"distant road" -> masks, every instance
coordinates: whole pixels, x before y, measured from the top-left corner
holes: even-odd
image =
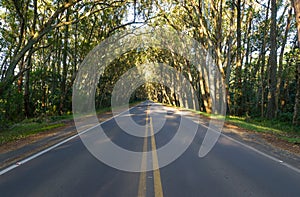
[[[81,196],[88,197],[92,196],[115,197],[156,197],[160,196],[177,197],[192,197],[213,196],[220,197],[225,196],[232,197],[236,196],[241,197],[251,196],[256,197],[265,196],[300,197],[300,174],[297,169],[293,169],[254,151],[242,145],[223,136],[220,137],[217,144],[205,158],[198,158],[198,152],[206,132],[206,128],[200,125],[198,131],[192,143],[182,156],[169,165],[158,170],[154,171],[135,173],[126,172],[114,169],[99,161],[91,155],[82,143],[80,138],[76,137],[38,157],[31,160],[5,173],[0,176],[0,197],[27,196],[33,197],[58,196]],[[150,149],[154,150],[166,144],[174,136],[181,119],[170,107],[165,125],[160,132],[153,137],[143,138],[134,137],[122,131],[113,118],[101,125],[104,130],[114,143],[126,149],[141,152]],[[149,105],[157,105],[151,102],[147,102],[130,109],[131,117],[142,126],[146,121],[150,122],[149,132],[153,132],[153,123],[147,112]],[[152,165],[157,165],[157,155],[153,154]],[[158,105],[154,107],[158,111],[163,108]],[[138,165],[144,165],[142,160],[131,162],[139,162]]]

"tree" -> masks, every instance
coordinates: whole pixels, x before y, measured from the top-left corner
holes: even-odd
[[[19,1],[15,0],[2,0],[0,6],[0,121],[7,119],[13,121],[21,120],[26,117],[63,114],[71,111],[72,86],[80,64],[91,49],[111,35],[124,29],[140,28],[133,25],[138,23],[150,26],[168,26],[180,32],[185,33],[200,43],[207,53],[203,55],[203,66],[194,65],[173,52],[156,48],[135,50],[115,61],[105,72],[97,87],[96,100],[96,107],[109,106],[112,87],[119,77],[134,65],[145,63],[148,58],[153,62],[163,62],[171,66],[183,75],[190,83],[197,96],[202,111],[211,112],[214,99],[219,92],[210,92],[210,82],[217,83],[216,79],[209,78],[209,70],[204,65],[208,63],[208,56],[212,57],[214,64],[214,70],[218,69],[226,85],[228,109],[232,115],[275,118],[288,115],[288,119],[296,124],[299,119],[299,69],[298,57],[299,49],[294,49],[293,36],[297,30],[292,19],[291,6],[290,0],[277,1],[273,0],[264,1],[240,0],[231,1],[227,0],[147,0],[143,1],[95,0],[91,1],[81,0],[58,0],[50,1],[28,0]],[[138,90],[132,98],[142,95],[178,106],[185,104],[184,96],[178,81],[179,76],[173,75],[170,80],[174,82],[171,88],[158,84],[148,84]],[[294,11],[299,10],[299,1],[293,0]],[[280,50],[278,65],[277,64],[277,50]],[[277,18],[277,10],[283,14]],[[297,21],[299,25],[299,16]]]
[[[241,115],[243,106],[242,108],[243,103],[242,98],[243,95],[242,90],[242,16],[241,9],[242,11],[241,4],[241,0],[237,0],[237,5],[236,3],[237,11],[237,35],[236,33],[237,41],[237,49],[236,62],[235,81],[235,86],[236,90],[235,95],[235,103],[237,110],[236,109],[236,114]]]
[[[263,118],[265,114],[264,115],[265,109],[265,70],[266,54],[266,50],[267,34],[269,15],[269,10],[271,2],[271,0],[268,0],[268,4],[266,10],[266,17],[264,21],[263,33],[262,40],[263,38],[261,48],[259,62],[257,63],[262,63],[258,65],[261,67],[260,70],[261,78],[260,76],[261,82],[260,80],[261,94],[261,98],[260,103],[261,101],[260,112],[262,118]]]
[[[300,103],[300,56],[298,52],[297,56],[297,60],[296,81],[296,93],[294,109],[293,122],[295,125],[299,124]],[[292,2],[294,7],[296,20],[298,35],[298,41],[297,43],[298,51],[299,53],[300,45],[300,0],[293,0]]]
[[[276,0],[271,0],[271,20],[270,37],[270,41],[271,47],[270,45],[271,50],[269,59],[268,63],[269,67],[269,83],[268,104],[266,117],[270,119],[275,118],[276,114],[275,110],[276,108],[276,88],[277,80],[276,76],[277,72],[277,5]]]
[[[278,114],[279,106],[279,97],[280,95],[283,71],[283,66],[284,54],[287,42],[288,36],[289,31],[290,31],[292,16],[292,6],[290,10],[289,10],[287,19],[286,26],[284,33],[283,41],[281,45],[281,49],[279,59],[278,77],[277,81],[276,90],[276,97],[275,101],[276,107],[275,111],[277,117]]]
[[[65,3],[56,10],[50,17],[47,22],[46,22],[26,41],[23,35],[25,30],[25,25],[23,25],[24,18],[22,13],[20,12],[19,13],[21,19],[20,20],[21,24],[22,24],[20,28],[20,38],[17,47],[12,55],[11,60],[8,67],[5,72],[5,74],[2,79],[0,83],[0,96],[4,92],[7,87],[11,84],[21,75],[30,68],[28,68],[21,70],[15,75],[14,72],[18,64],[27,53],[31,50],[36,50],[39,48],[33,48],[35,44],[37,44],[46,34],[54,29],[58,26],[63,24],[55,24],[56,20],[57,22],[57,17],[67,9],[72,6],[81,1],[83,0],[74,0],[69,3]],[[17,12],[21,10],[21,6],[16,3],[15,9]]]

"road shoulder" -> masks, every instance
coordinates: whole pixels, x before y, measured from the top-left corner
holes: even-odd
[[[15,141],[10,142],[0,145],[0,170],[4,169],[9,166],[18,163],[18,161],[22,160],[53,145],[54,145],[68,138],[77,134],[76,128],[73,120],[69,120],[64,122],[65,126],[28,136],[22,139]],[[98,116],[100,123],[112,117],[112,112],[105,112]]]
[[[232,138],[244,144],[252,147],[262,152],[300,169],[300,146],[297,144],[290,143],[278,138],[270,133],[264,133],[247,130],[239,127],[235,125],[228,122],[225,122],[222,130],[222,134]],[[200,120],[200,123],[208,127],[209,125],[210,118],[197,113],[182,109],[176,109],[182,111],[183,111],[191,118],[195,120]]]

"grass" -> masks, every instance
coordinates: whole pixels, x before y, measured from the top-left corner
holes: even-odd
[[[300,144],[300,137],[279,137],[282,139],[289,142],[289,143]]]
[[[238,117],[232,116],[228,116],[226,119],[228,122],[245,129],[257,132],[271,133],[284,140],[288,142],[296,144],[300,144],[300,128],[299,126],[295,126],[288,122],[284,122],[277,120],[269,120],[258,118],[249,119],[249,118]]]
[[[3,144],[11,141],[15,141],[26,137],[37,133],[53,129],[64,126],[64,124],[62,123],[48,123],[30,122],[24,122],[17,124],[6,130],[0,132],[0,144]]]
[[[232,116],[226,116],[225,121],[226,119],[226,122],[230,123],[244,129],[257,132],[270,133],[271,133],[284,140],[288,142],[296,144],[300,144],[300,126],[295,126],[293,125],[289,122],[285,122],[277,120],[270,120],[259,118],[252,118]],[[215,116],[203,112],[196,112],[206,117],[208,117]]]
[[[248,119],[250,118],[231,116],[229,116],[225,119],[229,122],[235,124],[244,128],[258,132],[267,132],[277,134],[288,134],[286,133],[293,134],[299,134],[300,136],[300,128],[299,126],[295,126],[288,122],[284,122],[277,120],[270,120],[258,118]]]
[[[232,116],[226,116],[226,122],[237,126],[244,129],[257,132],[270,133],[275,135],[281,139],[285,140],[285,141],[296,144],[300,144],[300,128],[299,126],[295,126],[288,122],[284,122],[277,120],[270,120],[258,118],[251,118]],[[208,117],[211,115],[202,112],[200,114]]]
[[[225,118],[226,122],[237,126],[244,129],[257,132],[270,133],[271,133],[284,140],[288,142],[296,144],[300,144],[300,126],[295,126],[293,125],[289,122],[285,122],[277,120],[270,120],[259,118],[255,118],[231,116],[226,116]],[[203,112],[187,109],[189,110],[209,118],[212,117],[217,118],[224,119],[224,116],[214,115]]]

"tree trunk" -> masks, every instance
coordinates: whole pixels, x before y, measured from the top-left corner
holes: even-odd
[[[227,100],[226,98],[227,106],[227,110],[229,113],[230,114],[232,113],[231,108],[231,104],[230,91],[229,93],[230,87],[230,79],[232,67],[231,66],[233,58],[232,55],[232,48],[234,35],[234,27],[233,29],[234,23],[235,14],[234,11],[234,7],[232,3],[231,7],[231,11],[230,26],[230,33],[228,39],[227,59],[226,70],[225,82],[226,88],[226,94]]]
[[[236,109],[238,109],[234,112],[238,115],[242,115],[242,71],[242,35],[241,24],[242,20],[241,7],[241,0],[237,0],[237,44],[237,55],[236,59],[235,84],[235,90],[236,88],[235,95],[235,101]]]
[[[276,87],[277,81],[276,77],[277,73],[277,26],[276,28],[277,22],[277,18],[276,20],[277,14],[277,5],[276,0],[272,0],[271,3],[271,17],[270,38],[270,42],[271,46],[269,47],[271,48],[270,55],[268,63],[269,69],[269,84],[268,101],[267,114],[267,118],[270,119],[275,118],[276,112],[275,114],[276,103],[276,99],[275,101],[276,95]]]
[[[271,1],[272,0],[269,0],[268,3],[268,5],[266,9],[266,13],[265,26],[263,32],[263,42],[261,50],[261,110],[260,108],[261,114],[262,119],[264,117],[264,113],[265,105],[264,107],[265,101],[265,83],[264,85],[265,77],[265,63],[266,57],[265,59],[266,49],[266,39],[268,23],[269,15],[269,9]]]
[[[31,67],[32,61],[31,63],[32,57],[32,51],[34,49],[29,50],[28,59],[26,63],[26,69],[28,69],[25,73],[24,91],[24,110],[25,116],[26,118],[30,118],[32,115],[32,111],[30,101],[30,77]]]
[[[277,117],[279,109],[279,100],[280,90],[282,81],[283,63],[285,47],[287,42],[288,34],[290,29],[292,16],[292,9],[290,9],[287,21],[287,23],[284,36],[283,43],[282,43],[280,55],[279,60],[278,77],[276,89],[276,99],[275,97],[276,103],[275,101],[276,107],[276,117]]]
[[[297,26],[298,36],[298,46],[300,49],[300,0],[292,0],[294,9],[295,11],[296,22]]]
[[[32,64],[32,56],[34,52],[34,49],[32,45],[32,47],[28,53],[28,59],[26,63],[26,67],[27,71],[25,73],[25,77],[24,96],[24,109],[26,118],[28,118],[32,116],[33,109],[31,109],[30,96],[30,75]],[[33,19],[32,30],[35,35],[36,24],[38,15],[37,10],[37,1],[35,0],[34,3],[34,17]]]
[[[293,123],[295,125],[299,125],[300,121],[299,122],[300,117],[299,119],[300,109],[299,110],[300,106],[300,67],[299,54],[298,57],[297,67],[296,76],[296,83],[297,81],[296,88],[297,90],[296,95],[294,108]]]
[[[212,112],[212,99],[210,94],[209,77],[209,72],[206,67],[207,66],[201,66],[199,70],[200,86],[201,96],[203,100],[205,111],[205,112],[210,113]]]
[[[297,61],[296,82],[297,82],[296,89],[296,95],[294,108],[293,123],[295,125],[299,125],[300,123],[299,119],[300,109],[300,56],[298,53],[297,56]],[[300,0],[292,0],[295,12],[296,20],[298,35],[298,51],[300,48]]]
[[[61,86],[61,92],[59,109],[59,113],[60,115],[64,113],[64,109],[65,101],[67,90],[66,84],[67,78],[67,64],[68,48],[69,30],[69,26],[65,26],[64,37],[64,47],[62,63],[63,65],[62,75]],[[69,9],[67,9],[66,14],[66,22],[70,22],[69,21],[70,12]]]
[[[18,92],[21,93],[23,92],[23,77],[24,79],[23,74],[21,74],[18,79],[18,83],[17,81],[18,87]],[[24,58],[23,58],[20,63],[20,70],[23,70],[25,66]]]
[[[243,79],[244,77],[244,83],[242,88],[243,96],[242,101],[244,104],[244,112],[247,114],[249,114],[251,106],[249,106],[249,102],[251,99],[251,91],[248,90],[249,86],[250,76],[250,71],[249,67],[251,63],[251,55],[252,49],[251,40],[252,24],[253,16],[253,12],[251,9],[250,12],[247,17],[248,17],[248,22],[247,20],[248,28],[247,33],[245,37],[245,43],[247,43],[246,56]]]

